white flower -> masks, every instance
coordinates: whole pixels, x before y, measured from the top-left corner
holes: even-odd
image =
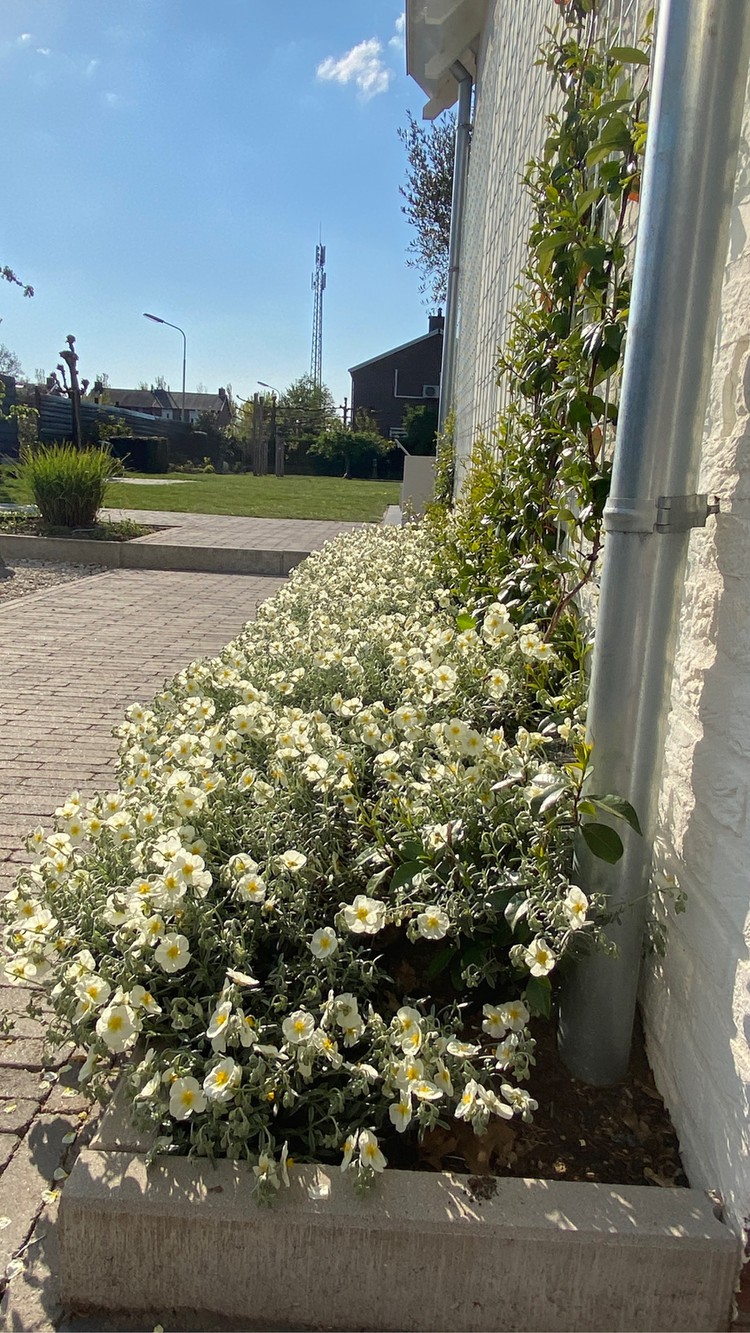
[[[450,927],[450,920],[446,913],[437,907],[432,907],[419,914],[416,919],[420,935],[427,939],[439,940],[445,937]]]
[[[132,1008],[137,1011],[141,1011],[151,1016],[157,1016],[162,1013],[162,1009],[154,999],[152,995],[142,985],[138,984],[131,988],[129,995],[129,1002]]]
[[[471,1058],[480,1052],[480,1046],[464,1042],[456,1038],[453,1038],[448,1041],[446,1048],[447,1052],[452,1055],[459,1058],[466,1059]]]
[[[308,946],[314,957],[321,959],[333,956],[338,948],[338,939],[332,928],[326,927],[315,931]]]
[[[303,854],[293,849],[290,849],[276,857],[276,863],[281,869],[291,873],[296,873],[302,870],[307,862],[307,857]]]
[[[381,1173],[386,1167],[386,1160],[379,1148],[377,1137],[370,1130],[360,1130],[358,1146],[360,1162],[362,1166]]]
[[[480,1089],[478,1084],[475,1080],[471,1079],[466,1084],[458,1104],[454,1113],[456,1119],[470,1119],[474,1109]]]
[[[537,1109],[538,1104],[527,1091],[516,1086],[505,1083],[501,1086],[501,1093],[513,1110],[525,1119],[530,1119],[533,1111]]]
[[[346,1171],[350,1165],[355,1151],[357,1147],[359,1136],[359,1130],[353,1134],[348,1136],[345,1141],[343,1148],[343,1157],[340,1168],[342,1172]]]
[[[412,1119],[412,1105],[410,1097],[406,1096],[402,1093],[398,1101],[392,1103],[389,1108],[389,1118],[399,1133],[403,1133]]]
[[[224,1049],[227,1027],[232,1015],[232,1002],[227,1000],[219,1004],[212,1014],[205,1035],[212,1041],[215,1050]]]
[[[173,1119],[180,1120],[186,1120],[193,1114],[199,1113],[206,1109],[207,1099],[198,1082],[194,1077],[182,1077],[174,1080],[171,1086],[170,1095],[169,1112]]]
[[[103,1010],[96,1024],[96,1033],[105,1043],[111,1052],[120,1053],[130,1046],[135,1039],[137,1031],[136,1016],[132,1008],[125,1004],[112,1004]]]
[[[264,880],[254,871],[241,876],[237,883],[238,896],[243,900],[257,905],[264,902],[266,895],[266,886]]]
[[[186,967],[190,959],[189,941],[184,935],[176,933],[170,933],[165,935],[161,942],[155,950],[154,957],[164,971],[171,974],[181,970]]]
[[[226,1102],[233,1098],[241,1080],[241,1067],[229,1056],[215,1064],[203,1081],[203,1090],[209,1101]]]
[[[346,925],[351,932],[357,934],[374,934],[381,930],[386,923],[386,906],[384,902],[360,894],[355,897],[352,904],[343,907],[343,914]]]
[[[578,887],[572,886],[563,901],[563,908],[571,930],[578,930],[585,924],[588,905],[588,898]]]
[[[441,1090],[435,1083],[428,1079],[421,1078],[413,1081],[409,1084],[408,1091],[420,1101],[438,1101],[443,1095]]]
[[[524,952],[524,960],[532,976],[540,977],[545,976],[553,969],[556,961],[556,956],[543,936],[537,936]]]
[[[75,993],[90,1007],[98,1007],[106,1003],[111,993],[111,988],[108,982],[94,973],[90,973],[81,978],[75,988]]]
[[[315,1029],[315,1019],[307,1011],[300,1009],[290,1014],[282,1023],[282,1032],[286,1041],[293,1045],[297,1045],[308,1042],[312,1036]]]

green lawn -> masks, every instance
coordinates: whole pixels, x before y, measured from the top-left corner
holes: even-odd
[[[106,503],[107,507],[176,512],[209,513],[244,516],[338,520],[347,521],[379,521],[388,505],[398,503],[399,483],[323,477],[290,476],[280,479],[272,476],[258,477],[248,474],[187,474],[171,473],[151,480],[185,481],[180,485],[134,486],[114,482],[107,488]],[[0,502],[28,503],[30,498],[16,479],[4,467],[0,472]]]

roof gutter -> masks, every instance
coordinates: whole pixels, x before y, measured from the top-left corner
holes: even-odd
[[[458,83],[458,104],[452,191],[448,280],[443,345],[438,423],[438,431],[442,432],[454,402],[458,328],[458,298],[460,258],[465,212],[466,188],[470,150],[473,80],[471,75],[459,61],[451,65],[451,73]]]
[[[615,959],[599,954],[578,961],[563,987],[559,1034],[561,1054],[574,1076],[599,1086],[619,1082],[627,1070],[638,983],[657,800],[690,529],[705,524],[710,507],[706,496],[697,495],[701,447],[728,240],[731,207],[750,51],[750,4],[745,0],[664,0],[659,20],[654,65],[655,77],[613,477],[604,517],[607,536],[589,704],[595,790],[627,797],[640,815],[644,838],[624,829],[625,855],[612,867],[581,850],[576,876],[587,894],[603,892],[616,922],[608,931],[619,949]]]

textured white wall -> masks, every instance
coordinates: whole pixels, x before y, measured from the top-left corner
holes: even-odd
[[[529,159],[538,153],[545,138],[544,119],[549,103],[549,76],[535,64],[535,56],[551,18],[550,0],[496,0],[490,7],[478,59],[474,133],[472,139],[461,262],[458,347],[455,391],[457,456],[465,462],[478,435],[491,435],[502,400],[495,369],[499,345],[504,341],[508,316],[515,302],[524,259],[531,210],[519,182]]]
[[[642,996],[649,1051],[657,1082],[671,1111],[691,1183],[718,1189],[726,1200],[730,1219],[737,1228],[750,1216],[750,749],[750,103],[748,99],[734,200],[730,249],[725,278],[705,433],[701,489],[721,496],[722,516],[691,536],[660,804],[662,857],[687,894],[687,911],[669,923],[666,958],[646,968]]]
[[[517,300],[525,260],[531,208],[521,183],[528,161],[540,153],[546,137],[545,117],[554,107],[557,97],[548,73],[536,60],[548,28],[555,24],[555,7],[547,0],[491,0],[477,60],[476,102],[461,256],[455,398],[457,456],[460,474],[478,437],[490,439],[505,398],[505,386],[497,383],[496,357],[509,332],[509,318]],[[612,43],[636,40],[649,0],[600,0],[597,23],[602,39]]]

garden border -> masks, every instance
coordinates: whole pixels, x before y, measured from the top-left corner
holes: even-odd
[[[73,1313],[199,1309],[248,1329],[485,1330],[726,1330],[740,1257],[738,1239],[718,1220],[708,1197],[701,1191],[387,1170],[363,1200],[336,1168],[296,1166],[270,1209],[253,1199],[250,1167],[225,1160],[213,1164],[183,1157],[162,1158],[146,1172],[146,1141],[130,1128],[125,1108],[116,1097],[90,1147],[80,1155],[62,1193],[60,1212],[60,1272],[62,1303]]]
[[[302,551],[160,544],[152,542],[95,540],[83,538],[61,538],[13,534],[0,536],[0,556],[7,562],[20,559],[86,564],[115,568],[237,574],[284,577],[310,554],[309,550]]]

